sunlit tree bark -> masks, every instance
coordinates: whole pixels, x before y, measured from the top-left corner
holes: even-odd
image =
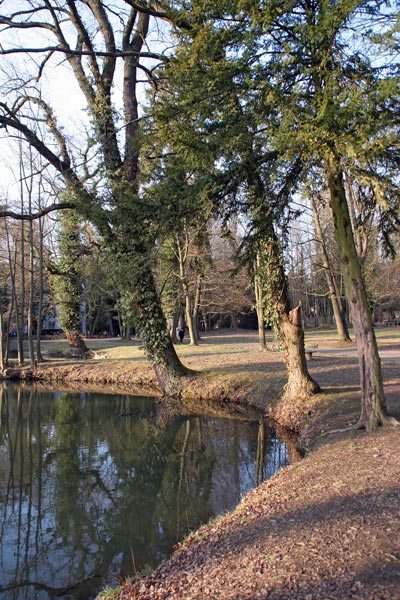
[[[285,389],[285,393],[288,398],[294,398],[319,392],[320,388],[318,384],[311,376],[308,369],[304,345],[304,334],[301,305],[291,308],[290,304],[280,245],[272,228],[269,237],[264,241],[263,256],[263,267],[265,271],[264,283],[265,303],[272,321],[278,332],[283,349],[284,358],[288,376],[288,380]]]

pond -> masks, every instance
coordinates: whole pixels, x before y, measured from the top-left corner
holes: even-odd
[[[196,415],[167,417],[159,412],[154,398],[96,393],[42,391],[34,386],[2,383],[0,389],[0,597],[5,600],[65,598],[70,599],[90,599],[106,585],[115,585],[120,578],[153,568],[171,553],[172,547],[188,533],[213,517],[233,509],[245,493],[288,463],[286,447],[263,420]]]

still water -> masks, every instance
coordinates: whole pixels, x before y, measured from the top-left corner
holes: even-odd
[[[88,599],[107,584],[115,585],[118,578],[156,566],[186,534],[211,518],[232,509],[245,493],[288,462],[286,449],[273,430],[261,421],[191,415],[168,418],[159,415],[153,398],[80,392],[44,392],[34,387],[3,384],[0,390],[0,600],[47,600],[51,598]]]

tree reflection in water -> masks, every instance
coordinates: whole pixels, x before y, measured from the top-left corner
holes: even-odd
[[[265,422],[201,416],[180,416],[165,420],[156,419],[154,399],[124,395],[40,391],[36,386],[4,384],[0,388],[0,590],[2,599],[90,598],[107,583],[116,583],[114,578],[157,565],[188,532],[213,517],[232,509],[246,492],[288,463],[286,447]]]

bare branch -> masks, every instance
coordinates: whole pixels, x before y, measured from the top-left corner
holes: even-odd
[[[0,128],[5,128],[9,127],[20,132],[25,138],[50,164],[56,168],[56,170],[64,175],[71,171],[71,165],[69,159],[63,160],[53,153],[31,129],[19,120],[15,113],[9,109],[7,105],[1,102],[0,107],[3,111],[0,115]]]
[[[126,50],[105,51],[97,50],[86,50],[74,49],[58,45],[56,46],[47,46],[39,48],[26,47],[22,48],[0,49],[0,55],[39,53],[57,52],[72,56],[88,56],[111,57],[127,57],[132,56],[142,58],[146,58],[165,61],[168,62],[169,58],[160,53],[145,52],[141,52]]]
[[[136,10],[147,14],[152,17],[159,18],[172,24],[182,29],[191,30],[192,28],[188,21],[182,17],[182,12],[168,10],[162,6],[162,3],[155,0],[150,0],[149,2],[137,0],[124,0],[127,4]]]
[[[88,4],[101,28],[106,48],[112,54],[104,61],[103,70],[103,84],[110,86],[112,81],[115,69],[115,55],[116,47],[114,33],[102,3],[96,2],[98,1],[89,0]]]
[[[58,143],[63,160],[71,164],[71,162],[67,148],[66,140],[64,136],[61,132],[57,125],[56,119],[50,106],[40,97],[26,97],[26,101],[31,102],[38,105],[42,109],[45,116],[45,121]]]
[[[0,218],[4,218],[9,217],[15,219],[15,220],[32,221],[36,220],[52,212],[60,210],[74,209],[78,208],[76,204],[69,202],[65,202],[63,203],[54,203],[34,213],[26,214],[17,213],[13,211],[6,209],[0,209]]]
[[[74,0],[67,0],[67,3],[70,9],[70,18],[75,27],[78,32],[80,45],[84,45],[90,53],[89,55],[90,61],[90,69],[97,83],[99,84],[101,80],[100,70],[96,58],[94,51],[94,47],[89,35],[87,29],[83,23],[76,6]]]
[[[170,17],[168,13],[164,10],[159,2],[150,1],[150,2],[130,0],[125,0],[126,3],[134,9],[150,16],[160,18],[168,21]]]

